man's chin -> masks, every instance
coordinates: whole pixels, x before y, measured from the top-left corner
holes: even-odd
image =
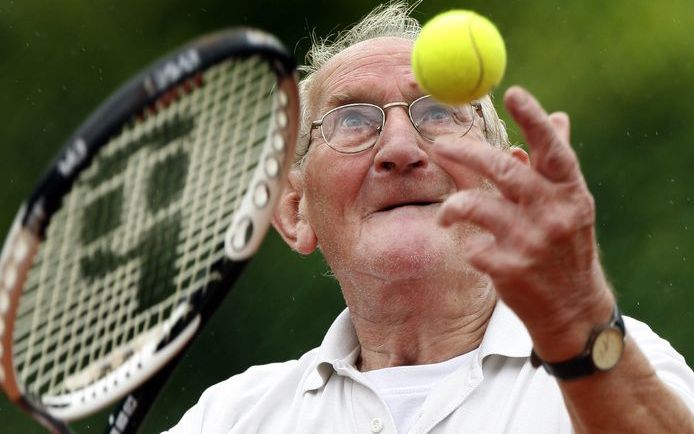
[[[451,238],[445,239],[440,234],[433,234],[429,231],[423,230],[413,231],[405,230],[401,232],[397,231],[380,233],[375,243],[369,243],[361,253],[372,259],[369,266],[375,274],[380,275],[384,278],[395,280],[409,278],[419,278],[437,269],[447,256],[446,252],[450,253],[448,243]]]

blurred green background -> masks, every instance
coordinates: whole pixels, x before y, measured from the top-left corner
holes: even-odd
[[[573,141],[597,204],[599,238],[605,266],[625,312],[648,323],[692,362],[694,358],[694,297],[692,290],[694,275],[694,148],[692,144],[694,109],[694,3],[690,0],[660,2],[632,0],[565,2],[530,0],[436,1],[423,2],[414,15],[422,21],[445,9],[465,7],[479,11],[495,21],[506,38],[509,57],[507,76],[495,94],[499,97],[510,84],[519,83],[531,89],[550,110],[565,110],[573,119]],[[314,1],[120,0],[0,0],[0,129],[0,232],[6,232],[18,207],[65,138],[115,88],[143,66],[183,42],[211,30],[238,25],[261,27],[278,35],[302,62],[311,30],[322,35],[352,23],[369,11],[376,2],[353,0]],[[142,432],[157,432],[174,424],[206,387],[254,364],[290,359],[319,344],[323,333],[344,304],[320,257],[300,258],[290,252],[274,232],[242,279],[242,284],[229,298],[183,362]],[[3,433],[39,433],[43,430],[0,396],[0,419]],[[78,432],[102,432],[105,414],[73,424]],[[520,141],[516,128],[510,127],[514,141]]]

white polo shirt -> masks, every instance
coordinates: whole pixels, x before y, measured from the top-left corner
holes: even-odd
[[[247,371],[209,388],[168,434],[330,433],[369,433],[396,434],[396,429],[387,405],[370,387],[367,378],[354,367],[359,351],[358,341],[346,309],[338,317],[330,328],[320,347],[310,351],[295,361],[251,367]],[[556,381],[543,370],[533,368],[530,363],[531,340],[523,324],[507,306],[498,302],[480,346],[469,363],[464,364],[433,387],[412,424],[409,433],[522,433],[543,434],[572,433],[571,423]],[[676,351],[641,322],[625,317],[627,332],[637,343],[652,363],[661,378],[694,410],[694,373]]]

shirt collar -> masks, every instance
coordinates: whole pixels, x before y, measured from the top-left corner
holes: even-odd
[[[359,344],[355,329],[351,321],[348,308],[345,308],[338,316],[332,324],[325,336],[319,348],[315,359],[303,386],[304,392],[321,388],[327,381],[337,366],[335,365],[346,364],[354,365],[359,354]]]
[[[497,302],[479,348],[479,357],[481,361],[489,355],[499,355],[509,357],[529,357],[532,347],[532,341],[523,323],[516,315],[503,301],[499,300]]]
[[[354,365],[359,354],[359,345],[357,335],[350,319],[349,309],[344,309],[330,327],[323,340],[312,366],[303,384],[303,392],[319,389],[323,387],[335,370],[341,366]],[[532,347],[532,341],[524,325],[511,309],[502,302],[498,301],[493,312],[479,348],[478,359],[481,363],[489,355],[499,355],[507,357],[528,357]]]

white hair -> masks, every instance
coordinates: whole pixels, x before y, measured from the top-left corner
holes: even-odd
[[[304,75],[299,84],[299,92],[301,103],[301,115],[296,164],[301,164],[308,150],[310,135],[310,128],[315,108],[309,96],[315,80],[315,75],[337,54],[354,45],[367,40],[385,37],[395,37],[415,41],[421,30],[421,24],[415,19],[410,16],[414,9],[420,4],[422,0],[417,0],[410,4],[406,1],[399,0],[379,5],[361,20],[348,29],[336,33],[325,38],[318,38],[315,33],[310,36],[312,44],[306,56],[306,64],[298,68]],[[488,142],[494,146],[506,148],[510,145],[504,122],[498,117],[490,96],[488,94],[479,100],[485,124],[485,135]]]

